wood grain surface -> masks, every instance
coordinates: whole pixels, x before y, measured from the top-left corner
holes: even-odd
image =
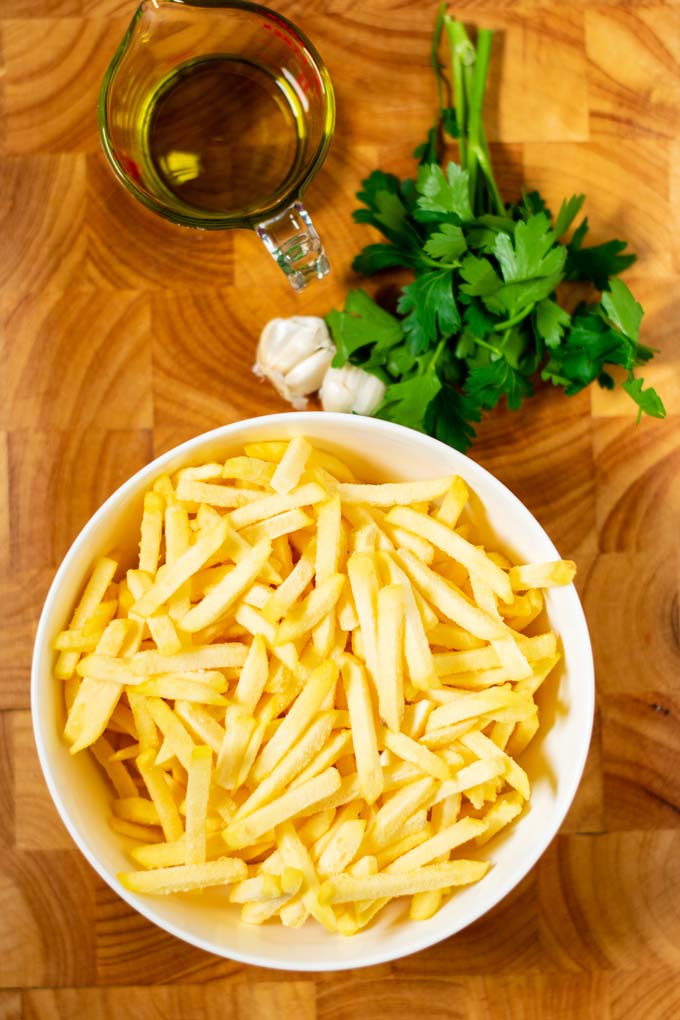
[[[110,492],[156,454],[201,431],[247,416],[285,409],[275,393],[249,373],[258,332],[273,315],[326,312],[355,283],[350,258],[370,237],[350,216],[361,176],[377,166],[399,173],[411,169],[410,152],[430,124],[435,96],[427,55],[436,4],[419,0],[277,0],[273,7],[292,17],[313,38],[327,63],[337,90],[338,120],[334,145],[307,198],[333,265],[332,277],[296,297],[252,233],[196,233],[165,223],[135,203],[116,183],[99,148],[95,113],[99,82],[135,7],[131,0],[2,0],[0,7],[0,381],[0,1020],[270,1020],[408,1020],[417,1014],[440,1020],[673,1020],[680,1015],[680,245],[680,5],[676,2],[461,2],[455,9],[472,22],[499,29],[489,88],[488,125],[503,191],[512,198],[524,184],[544,190],[550,201],[585,190],[593,238],[626,237],[640,258],[626,278],[646,309],[642,338],[660,351],[646,375],[664,396],[669,416],[635,425],[635,408],[619,395],[593,390],[567,400],[546,387],[517,414],[500,409],[485,421],[472,455],[524,499],[566,556],[579,564],[578,584],[591,630],[597,669],[597,717],[591,753],[581,788],[559,836],[520,886],[489,915],[458,935],[420,954],[369,970],[313,975],[264,971],[217,958],[177,941],[138,916],[97,877],[67,837],[40,774],[30,726],[29,673],[35,623],[55,568],[82,525]]]

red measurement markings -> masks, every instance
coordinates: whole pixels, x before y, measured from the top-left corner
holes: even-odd
[[[119,162],[122,169],[127,176],[137,183],[141,182],[141,174],[137,165],[130,157],[121,157]]]
[[[302,46],[284,29],[279,27],[275,24],[265,22],[262,26],[264,30],[270,33],[283,43],[290,52],[292,58],[287,68],[295,79],[300,90],[307,96],[311,92],[321,94],[321,87],[317,75],[313,69],[303,65],[302,61],[306,61],[306,55]]]

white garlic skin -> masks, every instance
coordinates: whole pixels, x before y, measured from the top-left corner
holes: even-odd
[[[253,370],[257,376],[268,378],[279,393],[297,409],[305,409],[307,402],[306,397],[319,389],[336,350],[323,318],[314,316],[293,316],[289,318],[276,318],[267,323],[260,336]]]
[[[340,368],[328,368],[319,393],[322,406],[325,411],[360,414],[371,416],[383,400],[386,387],[380,379],[356,366],[347,364]]]

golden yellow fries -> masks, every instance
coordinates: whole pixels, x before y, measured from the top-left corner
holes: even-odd
[[[144,497],[137,562],[123,564],[104,556],[95,565],[67,628],[56,637],[55,682],[64,682],[65,738],[74,754],[89,748],[111,785],[110,828],[126,841],[134,869],[118,876],[125,888],[141,894],[169,894],[225,885],[245,924],[275,919],[295,928],[311,917],[333,932],[350,935],[364,928],[394,897],[409,897],[409,918],[429,918],[460,886],[481,880],[491,865],[468,856],[521,814],[531,795],[529,778],[517,759],[539,728],[535,693],[561,657],[557,635],[540,625],[544,602],[541,589],[571,582],[575,568],[569,561],[513,565],[501,551],[485,549],[476,534],[462,478],[364,485],[340,460],[299,437],[287,442],[255,443],[224,462],[190,466],[159,480]]]

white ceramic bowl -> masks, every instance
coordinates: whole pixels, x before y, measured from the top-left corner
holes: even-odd
[[[496,545],[521,561],[557,559],[557,551],[533,516],[507,488],[467,457],[420,433],[374,419],[338,414],[287,413],[243,421],[196,437],[155,460],[118,489],[95,514],[76,539],[60,567],[47,596],[36,638],[32,672],[32,710],[36,743],[48,787],[63,820],[78,847],[103,879],[126,901],[148,919],[181,939],[214,953],[258,966],[307,971],[344,969],[386,962],[432,945],[470,924],[499,902],[532,867],[554,837],[575,795],[588,751],[594,707],[594,681],[591,648],[583,612],[573,585],[547,592],[548,619],[563,641],[564,661],[540,690],[541,729],[521,760],[532,782],[532,803],[518,821],[482,850],[494,865],[482,882],[460,890],[435,916],[424,922],[409,922],[396,902],[365,931],[350,938],[328,934],[313,922],[293,931],[276,924],[249,926],[240,923],[237,907],[227,904],[222,891],[207,891],[201,896],[144,897],[124,890],[115,875],[130,868],[124,841],[107,827],[109,791],[90,754],[71,756],[61,735],[64,721],[60,683],[52,677],[54,637],[67,623],[95,557],[115,547],[132,555],[136,546],[143,492],[158,475],[180,467],[233,455],[245,442],[305,435],[317,444],[348,459],[366,481],[420,479],[458,472],[471,487],[478,525],[494,533]]]

